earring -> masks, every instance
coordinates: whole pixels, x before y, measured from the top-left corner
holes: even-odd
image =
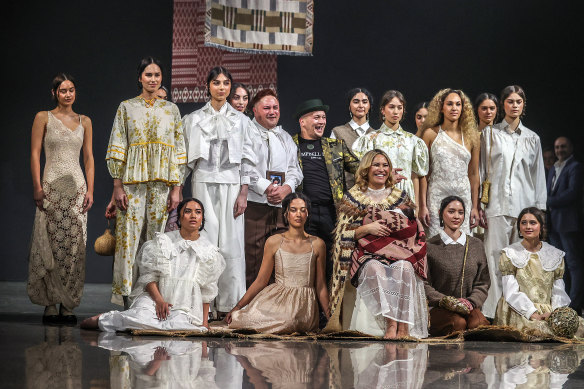
[[[382,115],[382,121],[385,121],[385,115]]]
[[[351,119],[353,118],[353,112],[352,114],[351,110],[349,110],[349,114]]]

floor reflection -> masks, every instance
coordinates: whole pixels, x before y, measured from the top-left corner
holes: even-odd
[[[80,348],[74,338],[73,334],[74,328],[65,326],[45,326],[44,342],[25,349],[25,356],[26,388],[80,388],[82,379],[82,353]]]
[[[579,345],[472,342],[461,344],[432,344],[342,341],[297,342],[293,341],[257,341],[209,338],[204,339],[194,338],[190,339],[135,337],[111,334],[82,332],[82,338],[88,343],[109,351],[110,387],[115,388],[266,388],[466,388],[542,388],[583,387],[584,346]],[[27,369],[35,367],[38,372],[51,371],[54,363],[59,363],[60,368],[46,377],[64,375],[63,371],[70,372],[69,387],[75,387],[75,381],[81,374],[80,366],[75,366],[75,359],[79,359],[80,351],[68,346],[66,340],[58,344],[47,342],[27,350]],[[34,373],[37,381],[42,375]]]

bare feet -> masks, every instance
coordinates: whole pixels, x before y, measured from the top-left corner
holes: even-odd
[[[407,323],[399,322],[397,326],[397,338],[401,338],[409,336],[409,327]]]
[[[387,319],[387,323],[386,330],[384,335],[384,339],[396,339],[397,335],[398,326],[397,322],[391,319]]]
[[[97,329],[99,328],[98,324],[98,320],[101,315],[101,314],[100,314],[84,320],[80,323],[80,328],[85,329]]]

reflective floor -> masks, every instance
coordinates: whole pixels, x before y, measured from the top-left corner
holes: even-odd
[[[81,330],[77,327],[42,326],[38,313],[5,312],[0,314],[1,374],[0,388],[287,388],[544,388],[584,388],[584,346],[579,345],[472,342],[461,344],[425,344],[390,342],[339,341],[253,341],[211,338],[182,339],[153,337],[134,337]]]

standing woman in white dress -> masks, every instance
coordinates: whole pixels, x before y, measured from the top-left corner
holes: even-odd
[[[439,217],[439,208],[442,199],[448,196],[455,195],[461,197],[465,203],[471,205],[466,211],[465,220],[461,228],[464,233],[470,234],[470,229],[478,225],[479,214],[478,207],[480,143],[471,101],[461,90],[443,89],[436,94],[430,103],[428,110],[428,116],[424,125],[425,129],[422,138],[428,147],[430,156],[430,169],[427,182],[421,180],[421,193],[419,218],[429,229],[429,236],[432,237],[440,232]]]
[[[53,110],[38,112],[32,126],[31,147],[31,169],[33,185],[33,197],[37,207],[33,230],[29,264],[28,295],[33,303],[45,306],[43,322],[53,323],[60,322],[73,324],[77,321],[71,310],[79,305],[82,295],[85,276],[85,261],[87,212],[93,204],[94,164],[92,149],[92,124],[89,117],[75,113],[72,106],[76,98],[75,80],[69,75],[60,72],[53,80],[52,93],[57,105]],[[40,167],[40,158],[43,147],[46,159],[45,169],[41,182]],[[79,162],[79,154],[82,148],[85,171],[85,180]],[[56,304],[60,304],[59,312]]]
[[[491,279],[491,285],[487,299],[482,308],[486,317],[494,318],[497,303],[502,293],[502,277],[499,268],[499,258],[502,249],[520,240],[516,229],[517,217],[523,208],[534,207],[542,210],[546,209],[547,194],[543,159],[540,138],[535,132],[524,126],[521,119],[525,116],[526,96],[521,86],[513,85],[502,89],[500,101],[500,109],[504,118],[501,122],[491,127],[486,127],[481,134],[481,147],[483,151],[480,163],[481,177],[485,177],[489,171],[490,189],[489,202],[481,216],[487,228],[485,234],[485,247]]]
[[[210,100],[204,107],[184,116],[185,136],[187,147],[188,169],[192,171],[192,194],[199,199],[205,207],[207,220],[206,227],[202,234],[213,244],[218,246],[226,262],[226,269],[219,280],[219,291],[214,308],[218,318],[224,317],[237,303],[246,292],[245,273],[244,226],[244,212],[247,206],[248,184],[257,182],[258,178],[253,169],[257,159],[254,151],[251,133],[253,126],[251,120],[228,103],[228,98],[232,84],[232,77],[228,70],[223,67],[214,67],[207,76],[207,86]]]

